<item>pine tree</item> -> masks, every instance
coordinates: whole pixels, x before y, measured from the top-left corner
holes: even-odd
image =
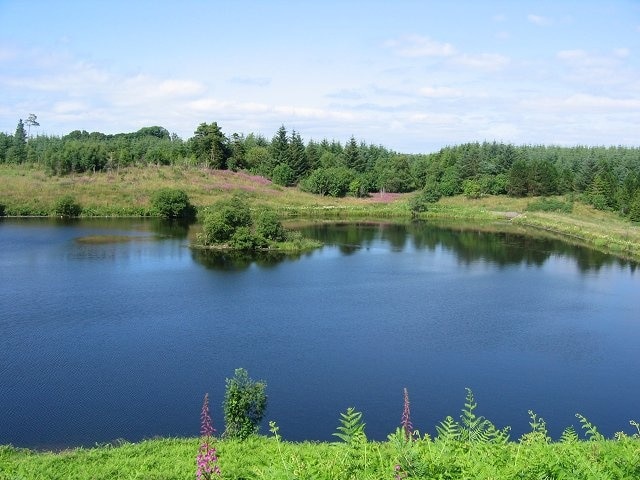
[[[345,163],[347,167],[359,172],[363,172],[365,167],[365,163],[361,154],[360,153],[358,145],[354,136],[352,136],[344,149],[344,153]]]
[[[270,153],[274,162],[274,166],[283,163],[288,164],[289,148],[289,138],[288,138],[286,129],[283,124],[278,130],[276,134],[273,138],[271,142],[270,149]]]
[[[299,133],[294,130],[292,132],[288,150],[288,164],[294,173],[295,182],[296,181],[303,177],[309,169],[304,144]]]
[[[11,163],[24,163],[27,159],[27,137],[22,119],[20,119],[16,128],[12,144],[7,153],[7,161]]]

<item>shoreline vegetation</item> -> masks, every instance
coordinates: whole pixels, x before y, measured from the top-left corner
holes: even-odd
[[[472,228],[483,228],[499,231],[517,229],[524,234],[550,235],[629,260],[640,261],[640,227],[613,212],[602,210],[576,200],[570,195],[548,197],[511,197],[504,195],[482,195],[475,199],[462,195],[444,197],[415,209],[415,202],[421,192],[401,193],[374,192],[365,197],[334,197],[311,194],[297,188],[278,185],[265,178],[247,173],[187,166],[155,166],[127,167],[114,171],[88,172],[51,177],[41,166],[28,164],[14,165],[2,164],[0,168],[2,183],[0,199],[5,217],[60,217],[59,212],[79,213],[80,217],[151,217],[159,215],[152,205],[153,194],[162,189],[179,189],[184,191],[197,210],[199,219],[208,206],[237,197],[241,198],[253,212],[265,208],[274,212],[278,219],[286,223],[304,219],[313,221],[410,220],[473,222]],[[259,248],[284,251],[317,248],[312,244],[285,244],[278,246],[274,244]],[[548,211],[535,209],[535,205],[551,203],[557,207]]]
[[[607,478],[631,479],[640,477],[640,425],[632,419],[630,433],[617,432],[612,439],[606,439],[586,417],[576,414],[580,427],[568,426],[558,440],[551,440],[544,419],[529,410],[531,431],[511,440],[509,427],[499,428],[475,411],[478,406],[469,388],[458,420],[448,415],[435,428],[435,436],[420,433],[412,423],[408,390],[404,388],[404,404],[398,428],[387,436],[387,441],[370,441],[366,435],[366,425],[362,413],[350,407],[338,418],[334,442],[284,441],[276,422],[269,421],[270,435],[259,435],[258,428],[266,406],[265,383],[257,382],[234,385],[228,379],[224,405],[226,429],[223,435],[217,438],[209,412],[208,394],[204,399],[201,417],[201,436],[197,438],[153,438],[134,443],[122,440],[87,448],[75,448],[58,451],[35,450],[8,445],[0,446],[0,479],[61,479],[72,480],[125,478],[132,479],[192,479],[197,469],[196,478],[317,479],[321,480],[348,479],[463,479],[516,478],[520,479],[563,478],[598,479]],[[253,403],[261,398],[263,403],[256,418],[246,416],[254,413]],[[244,435],[228,426],[245,425],[248,429]]]

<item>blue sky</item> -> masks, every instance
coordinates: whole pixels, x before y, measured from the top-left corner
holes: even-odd
[[[200,123],[216,121],[226,134],[255,132],[271,138],[280,125],[299,131],[305,140],[327,138],[346,142],[350,137],[409,153],[431,152],[448,145],[472,141],[494,140],[516,143],[575,145],[640,145],[640,1],[405,1],[195,1],[33,1],[0,0],[0,131],[14,133],[18,119],[37,114],[41,133],[62,135],[76,129],[116,134],[158,124],[187,139]]]

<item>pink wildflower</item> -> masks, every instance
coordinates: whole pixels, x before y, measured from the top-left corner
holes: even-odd
[[[412,423],[410,419],[410,406],[408,392],[407,388],[404,388],[404,405],[401,422],[402,428],[405,434],[405,437],[407,441],[411,439],[413,434],[413,427]]]
[[[218,460],[216,448],[212,445],[213,435],[215,433],[209,412],[209,399],[207,393],[204,398],[201,414],[201,435],[203,439],[200,445],[196,461],[197,466],[196,475],[196,480],[210,480],[215,476],[221,476],[221,472],[217,462]]]

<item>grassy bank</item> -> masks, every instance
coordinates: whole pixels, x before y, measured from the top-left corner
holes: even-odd
[[[105,172],[50,176],[39,166],[0,164],[0,204],[5,205],[5,214],[11,216],[52,215],[57,201],[64,195],[71,195],[82,207],[82,216],[149,216],[154,214],[151,204],[152,193],[162,188],[178,188],[184,190],[195,207],[204,207],[239,192],[253,205],[266,205],[277,211],[281,218],[296,218],[350,220],[363,219],[393,219],[406,220],[412,218],[409,204],[413,194],[375,194],[368,198],[333,198],[308,194],[297,189],[278,186],[263,178],[245,173],[175,166],[149,167],[131,167]],[[603,212],[575,201],[571,213],[553,212],[529,212],[526,207],[536,199],[491,196],[473,200],[459,196],[442,199],[419,215],[425,219],[471,220],[491,223],[493,229],[520,227],[525,232],[542,232],[562,237],[568,241],[634,260],[640,260],[640,227],[622,219],[613,212]]]
[[[243,442],[226,440],[215,442],[223,479],[401,479],[405,478],[476,479],[631,479],[640,478],[640,440],[630,437],[614,440],[579,441],[571,439],[550,444],[540,435],[531,435],[521,441],[501,444],[452,440],[428,439],[406,442],[395,437],[388,442],[368,442],[355,446],[342,443],[296,443],[279,441],[272,437],[254,437]],[[4,480],[28,480],[169,479],[195,479],[195,458],[199,444],[199,439],[153,439],[134,444],[128,443],[50,453],[0,447],[0,478]]]

